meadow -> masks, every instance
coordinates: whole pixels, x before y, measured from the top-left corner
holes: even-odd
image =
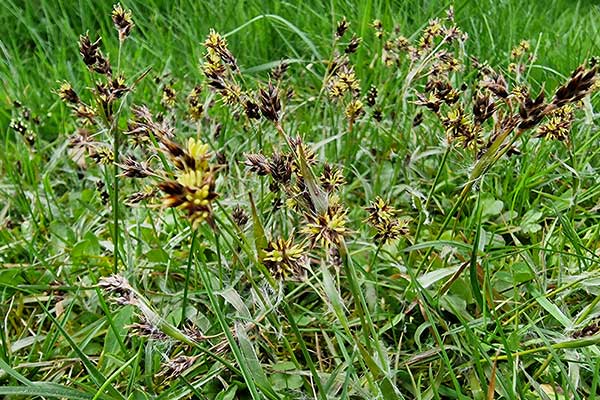
[[[523,1],[518,0],[446,1],[181,1],[4,0],[0,7],[0,396],[9,399],[49,398],[74,399],[595,399],[600,391],[600,138],[599,119],[600,6],[591,0]]]

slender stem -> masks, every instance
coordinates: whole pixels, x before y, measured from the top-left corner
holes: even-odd
[[[119,170],[118,164],[119,156],[119,139],[118,124],[119,114],[115,116],[111,116],[112,120],[110,121],[110,129],[109,134],[112,134],[113,138],[113,189],[112,193],[113,223],[114,224],[113,231],[113,252],[114,258],[113,273],[118,273],[119,245],[119,176],[118,178]],[[117,75],[120,70],[120,62],[122,46],[122,41],[119,41]]]
[[[420,214],[418,223],[414,237],[414,243],[418,242],[420,234],[423,224],[425,220],[424,213],[428,212],[429,205],[433,196],[436,187],[442,174],[442,172],[446,164],[447,160],[452,148],[449,144],[444,153],[442,160],[438,169],[432,185],[429,192],[424,205],[423,210]],[[412,265],[413,257],[413,252],[409,257],[409,261],[408,266]]]
[[[197,231],[194,229],[192,229],[191,243],[188,258],[187,265],[185,277],[185,282],[183,295],[182,306],[181,323],[185,322],[186,316],[186,310],[188,299],[189,282],[191,266],[192,264]]]

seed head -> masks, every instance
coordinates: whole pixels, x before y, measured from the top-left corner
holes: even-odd
[[[134,290],[126,278],[118,274],[117,274],[106,277],[102,277],[98,282],[98,286],[106,292],[114,297],[116,302],[121,305],[130,304],[135,304],[137,300]]]
[[[199,355],[193,356],[180,355],[180,356],[174,358],[163,364],[163,369],[158,375],[164,379],[168,381],[175,379],[182,375],[185,371],[192,367],[195,362],[199,357]]]
[[[177,93],[176,91],[171,84],[167,84],[162,87],[162,97],[161,102],[164,106],[168,108],[172,108],[175,106],[177,99]]]
[[[115,26],[119,33],[119,39],[122,43],[129,35],[134,25],[132,18],[132,14],[131,10],[124,10],[118,2],[114,7],[112,13],[112,19]]]
[[[552,140],[556,140],[568,142],[569,140],[569,134],[574,118],[574,109],[572,105],[567,104],[567,105],[557,109],[550,113],[548,121],[539,127],[537,131],[537,136],[547,138]]]
[[[103,40],[100,36],[95,42],[91,42],[88,34],[86,33],[85,35],[81,35],[79,39],[79,50],[85,64],[90,68],[97,63],[100,53],[99,49]]]
[[[249,119],[260,119],[260,111],[259,107],[256,103],[249,99],[244,103],[244,109],[246,114]]]
[[[342,38],[345,34],[349,28],[350,24],[349,23],[346,19],[346,17],[344,17],[337,23],[336,34],[337,38]]]
[[[154,197],[157,192],[156,188],[150,186],[146,186],[142,191],[136,192],[128,196],[125,200],[125,205],[132,206],[139,203],[143,201]]]
[[[345,114],[348,120],[353,122],[354,121],[361,117],[364,113],[364,109],[362,101],[358,99],[353,99],[347,106],[345,112]]]
[[[235,58],[231,52],[229,51],[227,41],[218,33],[211,29],[207,38],[204,43],[204,46],[208,49],[212,50],[221,60],[224,63],[230,67],[233,71],[237,71],[238,67]]]
[[[338,98],[343,96],[349,92],[353,94],[357,93],[360,89],[360,81],[357,79],[353,69],[351,67],[343,66],[334,76],[330,81],[329,88],[329,93],[332,98]]]
[[[124,171],[118,176],[122,176],[132,178],[144,178],[148,176],[154,175],[154,171],[150,168],[146,162],[140,162],[131,157],[127,157],[122,164],[118,166]]]
[[[288,69],[290,64],[286,63],[288,62],[282,61],[275,67],[271,75],[272,79],[276,81],[281,81],[281,80]]]
[[[580,100],[588,94],[593,88],[597,78],[596,75],[598,66],[596,65],[589,69],[586,68],[585,65],[581,65],[573,72],[569,81],[557,90],[552,103],[557,107],[561,107],[566,104],[575,102]]]
[[[288,185],[290,181],[292,173],[292,161],[289,156],[276,152],[271,156],[271,159],[269,161],[269,167],[270,173],[274,181],[279,185]]]
[[[369,107],[373,107],[376,103],[378,94],[378,90],[377,87],[372,85],[367,92],[366,98],[366,102]]]
[[[188,114],[190,118],[194,121],[198,121],[201,119],[203,112],[203,106],[202,101],[200,96],[203,89],[199,86],[195,86],[190,93],[187,98],[188,104]]]
[[[69,82],[64,81],[58,90],[58,95],[62,101],[69,104],[74,105],[79,103],[79,98],[77,94],[74,90]]]
[[[361,38],[356,36],[357,35],[353,35],[350,41],[344,51],[347,54],[351,54],[356,52],[362,40]]]
[[[340,187],[346,183],[346,181],[343,175],[340,170],[327,163],[324,166],[322,175],[321,175],[320,179],[322,187],[328,192],[331,193],[335,191]]]
[[[276,123],[279,119],[279,115],[281,107],[278,90],[270,81],[267,88],[268,89],[259,89],[259,107],[264,117]]]
[[[332,202],[324,213],[318,214],[309,214],[307,217],[308,221],[302,232],[309,236],[312,248],[318,245],[325,247],[333,245],[339,245],[345,236],[347,236],[350,232],[346,226],[347,216],[347,211],[340,205]]]
[[[280,280],[299,275],[306,266],[307,260],[303,246],[293,243],[293,237],[286,239],[279,238],[270,242],[264,252],[263,263],[269,270],[276,279]]]
[[[249,169],[249,170],[261,176],[269,175],[271,172],[271,166],[269,162],[265,156],[261,154],[246,154],[246,160],[245,164]]]
[[[233,210],[231,216],[233,220],[240,229],[243,229],[247,223],[249,219],[248,215],[245,211],[241,206],[237,205]]]
[[[145,337],[151,339],[160,341],[164,341],[168,339],[167,335],[145,318],[142,318],[139,323],[134,323],[128,326],[127,327],[132,335],[141,337]]]

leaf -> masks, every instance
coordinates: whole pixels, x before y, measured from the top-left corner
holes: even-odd
[[[4,395],[9,396],[13,395],[18,396],[25,396],[28,398],[37,397],[64,398],[76,400],[85,400],[93,398],[90,394],[82,392],[56,384],[44,382],[33,382],[32,386],[0,386],[0,395]]]
[[[230,385],[227,389],[227,390],[220,392],[215,398],[215,400],[233,400],[236,398],[237,386],[238,385]]]
[[[493,198],[485,198],[481,200],[482,214],[482,218],[499,215],[503,211],[504,204],[501,200],[497,200]]]
[[[274,392],[270,382],[267,377],[258,358],[252,343],[248,337],[245,329],[242,324],[236,323],[235,328],[236,334],[241,352],[247,367],[252,377],[259,387],[264,390],[269,390]]]
[[[535,233],[541,230],[541,226],[537,222],[539,221],[543,214],[542,212],[535,210],[529,210],[522,218],[520,226],[522,231],[525,233]]]
[[[551,315],[567,329],[571,329],[573,325],[572,321],[563,313],[557,305],[551,302],[543,295],[532,285],[528,285],[528,289],[533,295],[536,301]]]
[[[529,281],[534,279],[535,275],[531,269],[527,264],[522,262],[519,262],[512,265],[511,270],[513,275],[513,279],[515,283],[521,283]]]
[[[309,193],[312,202],[318,214],[322,214],[326,212],[328,208],[329,201],[327,193],[323,191],[314,174],[307,162],[302,146],[297,146],[297,159],[299,163],[300,170]]]
[[[442,268],[424,274],[417,278],[417,280],[422,287],[426,288],[430,286],[436,282],[454,273],[459,270],[460,266],[456,266],[452,267]]]
[[[220,292],[216,292],[219,294],[229,303],[235,308],[241,318],[248,320],[250,320],[251,316],[250,312],[248,308],[237,291],[232,288],[228,288]]]

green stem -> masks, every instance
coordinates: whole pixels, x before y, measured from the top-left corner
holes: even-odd
[[[183,295],[182,306],[181,323],[184,323],[186,316],[186,310],[188,299],[189,282],[191,266],[192,264],[194,248],[196,240],[196,235],[197,233],[195,229],[192,229],[192,234],[191,241],[186,270],[185,279],[184,291]]]

